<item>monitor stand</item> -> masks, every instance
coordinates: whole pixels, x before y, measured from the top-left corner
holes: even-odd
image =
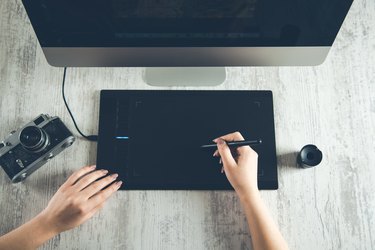
[[[144,81],[148,84],[152,86],[194,86],[198,87],[209,86],[216,86],[222,84],[226,79],[226,71],[225,67],[160,67],[156,68],[152,67],[153,68],[146,68],[143,77]]]

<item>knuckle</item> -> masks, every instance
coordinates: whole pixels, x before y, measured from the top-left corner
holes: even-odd
[[[258,158],[258,153],[256,151],[252,150],[251,151],[250,153],[251,157]]]
[[[111,186],[111,191],[114,192],[119,188],[116,187],[118,186],[114,184],[112,185]]]
[[[98,195],[99,200],[104,201],[106,198],[105,192],[100,192]]]
[[[73,173],[77,176],[80,176],[89,170],[88,169],[87,167],[84,167],[80,169]]]
[[[96,170],[95,173],[95,175],[100,176],[106,173],[102,170]]]
[[[83,214],[84,214],[88,211],[87,210],[85,206],[81,204],[81,206],[80,204],[77,208],[78,213]]]
[[[78,178],[78,172],[76,172],[72,174],[68,179],[70,181],[72,181]]]
[[[74,207],[79,208],[81,205],[80,199],[76,198],[71,198],[70,200],[70,204]]]
[[[77,177],[81,176],[90,171],[90,166],[87,166],[83,167],[74,172],[74,175]]]
[[[93,182],[101,176],[101,175],[100,171],[96,171],[93,173],[89,174],[84,177],[83,176],[83,180],[85,184],[86,185],[87,185]]]
[[[100,186],[100,182],[96,182],[92,184],[91,183],[91,187],[94,189],[99,189],[101,185]]]
[[[95,177],[96,179],[107,174],[107,172],[103,170],[98,170],[96,171],[95,172]]]
[[[69,197],[66,197],[65,202],[66,200],[67,204],[72,205],[74,204],[73,198],[71,196],[67,196]]]
[[[64,184],[59,188],[58,193],[59,191],[62,195],[66,196],[68,193],[68,187]]]
[[[113,177],[111,176],[109,176],[104,179],[103,180],[104,185],[106,185],[112,182],[113,181]]]
[[[90,165],[83,167],[80,169],[83,171],[88,171],[92,169],[92,166],[88,166]]]
[[[83,203],[78,199],[73,199],[70,203],[70,207],[75,211],[76,211],[80,214],[84,214],[86,211],[87,210],[85,204]]]
[[[242,137],[242,135],[239,131],[235,131],[237,132],[233,132],[235,133],[233,134],[236,138],[241,137]]]

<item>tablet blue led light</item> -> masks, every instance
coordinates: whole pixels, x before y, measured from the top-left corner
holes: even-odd
[[[127,140],[130,138],[126,136],[117,136],[116,139],[123,140]]]

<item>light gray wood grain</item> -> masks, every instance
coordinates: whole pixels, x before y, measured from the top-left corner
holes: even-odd
[[[277,149],[280,187],[278,191],[262,191],[262,196],[292,249],[373,249],[375,244],[375,167],[375,2],[371,0],[356,0],[350,11],[327,59],[323,65],[315,67],[257,67],[229,68],[229,77],[223,85],[205,89],[271,89],[274,95]],[[100,213],[91,220],[78,228],[62,234],[45,244],[43,249],[251,249],[251,243],[244,215],[235,194],[231,192],[164,191],[132,191],[117,193]],[[73,125],[63,105],[60,92],[63,69],[48,66],[20,0],[13,1],[5,0],[0,3],[0,138],[6,137],[8,132],[22,125],[42,112],[60,116],[72,130]],[[74,145],[39,170],[22,184],[12,185],[3,171],[0,171],[0,236],[27,221],[44,208],[55,191],[73,171],[83,165],[96,163],[96,145],[79,139]],[[82,130],[88,133],[97,133],[99,95],[99,89],[156,89],[145,84],[142,80],[143,68],[74,68],[68,70],[66,91],[68,100]],[[307,143],[316,143],[324,152],[324,162],[316,168],[303,170],[296,168],[294,153]],[[191,89],[187,88],[168,88],[173,89]]]

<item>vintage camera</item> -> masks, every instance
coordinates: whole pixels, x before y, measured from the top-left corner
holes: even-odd
[[[59,117],[51,117],[45,114],[41,114],[31,122],[27,124],[22,128],[17,131],[11,132],[10,136],[2,142],[0,142],[0,166],[1,166],[14,184],[23,180],[62,151],[73,144],[76,138],[73,135],[60,119]]]

